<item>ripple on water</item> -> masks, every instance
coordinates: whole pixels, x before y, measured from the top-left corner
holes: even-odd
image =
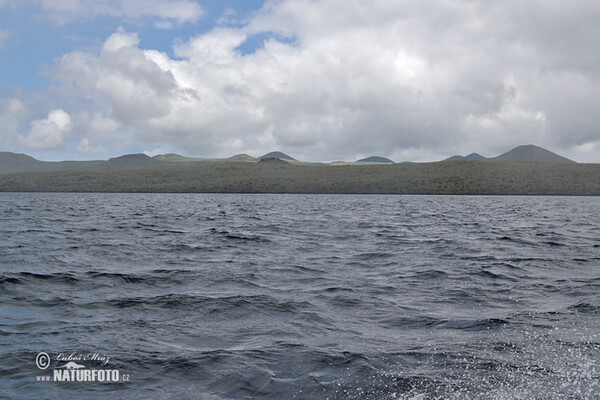
[[[124,398],[296,399],[600,399],[600,296],[600,257],[597,233],[600,222],[600,204],[595,198],[428,196],[65,194],[2,194],[0,204],[0,267],[0,378],[0,398],[14,399],[92,397]],[[131,384],[97,385],[37,383],[34,359],[38,352],[95,352],[111,355],[111,366],[131,374]]]

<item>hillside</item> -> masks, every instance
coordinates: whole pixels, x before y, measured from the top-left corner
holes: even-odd
[[[387,158],[378,156],[372,156],[365,158],[355,161],[358,163],[362,162],[371,163],[389,163],[393,164],[394,162],[391,160]]]
[[[55,162],[41,161],[27,155],[8,152],[0,152],[0,174],[20,172],[65,171],[74,171],[107,168],[132,168],[179,164],[179,165],[199,163],[217,163],[237,161],[252,162],[256,162],[259,160],[246,154],[240,154],[227,158],[217,159],[187,157],[172,153],[159,155],[152,157],[142,154],[129,154],[118,157],[111,158],[105,161],[101,160],[87,161],[59,161]]]
[[[492,159],[494,161],[523,161],[546,162],[573,163],[573,161],[540,147],[533,145],[523,145],[515,148]]]
[[[0,175],[0,191],[99,192],[165,192],[274,193],[441,194],[506,195],[600,195],[600,164],[517,162],[460,161],[450,162],[398,164],[361,164],[337,166],[327,165],[293,165],[286,162],[271,161],[254,163],[242,162],[196,164],[176,166],[172,165],[131,169],[99,169],[84,171],[26,172]]]
[[[150,157],[145,154],[139,153],[141,154],[130,154],[119,157],[111,158],[105,162],[102,166],[109,168],[134,168],[154,166],[163,164],[158,160],[154,159]]]
[[[472,153],[466,156],[465,157],[466,160],[479,161],[486,160],[486,157],[483,156],[477,153]]]
[[[535,145],[531,145],[518,146],[498,156],[490,158],[487,158],[477,153],[472,153],[466,156],[456,155],[448,158],[442,161],[463,161],[467,160],[484,161],[515,161],[538,162],[547,162],[572,163],[573,161]]]
[[[97,177],[107,176],[106,169],[115,170],[147,168],[153,170],[159,175],[163,175],[163,168],[174,167],[192,167],[213,165],[219,173],[229,170],[228,164],[250,165],[254,164],[275,165],[284,164],[297,167],[311,167],[319,169],[320,179],[331,172],[325,168],[376,166],[375,167],[397,165],[385,157],[374,156],[351,162],[322,163],[299,161],[284,153],[275,151],[256,158],[243,153],[227,158],[201,158],[187,157],[176,154],[167,154],[150,157],[144,154],[129,154],[107,160],[45,162],[26,155],[0,151],[0,175],[24,172],[58,172],[62,171],[73,172],[72,176],[87,172],[98,171]],[[539,164],[577,164],[571,160],[534,145],[524,145],[515,148],[494,158],[486,158],[476,153],[472,153],[467,156],[455,156],[443,161],[452,161],[453,163],[476,162],[476,164],[467,164],[481,169],[481,162],[488,164],[498,164],[520,162]],[[382,182],[385,176],[379,176],[385,170],[377,169],[372,172],[377,175],[372,179],[378,180],[377,185],[385,192],[395,193],[397,189]],[[418,192],[437,193],[438,189],[422,182],[413,188]],[[316,193],[329,193],[337,183],[323,181]],[[218,182],[212,182],[211,187],[220,187],[227,191],[244,191],[246,186],[220,186]],[[565,186],[556,184],[557,193],[574,194]],[[363,192],[357,186],[351,185],[339,190],[353,192]],[[456,193],[477,192],[476,188],[458,189]],[[578,176],[575,180],[586,188],[585,176]],[[296,189],[295,184],[290,183],[289,190],[302,192],[310,189]],[[265,160],[283,160],[282,163],[258,163]],[[23,187],[23,190],[36,190],[37,184]],[[2,190],[20,190],[11,184]],[[172,190],[161,184],[157,190]],[[259,185],[257,191],[271,190]],[[129,191],[138,189],[123,187],[119,190]],[[52,181],[61,174],[47,176]],[[55,189],[60,191],[65,188],[62,183]],[[437,163],[417,163],[416,165],[434,165]],[[251,179],[242,173],[239,179]],[[502,189],[512,193],[512,186]],[[518,193],[526,193],[526,189],[519,189]],[[408,166],[412,163],[404,162],[400,165]],[[70,190],[84,190],[69,186]],[[577,193],[591,193],[586,189]],[[506,167],[495,167],[500,171]],[[55,190],[42,185],[47,190]],[[495,193],[494,189],[490,189],[490,193]],[[544,193],[535,190],[535,194]],[[468,175],[460,179],[468,179]],[[106,187],[103,183],[98,187]],[[486,182],[480,182],[484,187]]]
[[[250,162],[254,162],[258,161],[258,159],[247,154],[238,154],[223,160],[230,161],[237,161]]]
[[[8,152],[0,152],[0,174],[20,172],[65,171],[78,171],[108,168],[114,169],[162,166],[173,165],[189,166],[199,164],[240,162],[255,163],[262,159],[280,159],[297,166],[315,166],[324,165],[337,166],[349,164],[357,165],[368,164],[393,164],[393,161],[385,157],[373,156],[361,159],[353,163],[343,161],[328,163],[299,161],[282,152],[274,151],[257,158],[251,156],[247,154],[239,154],[226,158],[200,158],[183,156],[171,153],[158,155],[151,157],[144,154],[129,154],[107,160],[81,161],[67,161],[51,162],[41,161],[27,155]],[[470,160],[483,161],[515,161],[574,163],[571,160],[534,145],[523,145],[513,149],[496,157],[487,158],[473,152],[467,156],[455,155],[443,161],[466,161]]]
[[[284,153],[279,151],[273,151],[262,156],[258,157],[259,159],[272,158],[277,158],[285,160],[297,161],[295,159]]]
[[[44,170],[44,162],[42,162],[24,154],[20,154],[8,152],[0,152],[0,173],[5,173],[25,171],[40,171]]]
[[[17,172],[38,171],[56,171],[79,170],[86,170],[96,168],[102,165],[105,161],[67,161],[49,162],[41,161],[27,155],[8,152],[0,152],[0,174]]]
[[[199,158],[190,157],[182,156],[178,154],[170,153],[166,154],[160,154],[153,157],[152,158],[158,161],[170,163],[179,163],[196,162],[203,161],[203,159]]]
[[[154,156],[153,159],[166,163],[176,164],[185,163],[195,163],[218,162],[243,161],[246,162],[255,162],[259,160],[253,157],[246,154],[239,154],[226,158],[202,158],[182,156],[178,154],[170,153],[168,154],[162,154]]]

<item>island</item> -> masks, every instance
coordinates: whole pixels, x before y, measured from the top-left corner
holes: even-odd
[[[83,161],[44,162],[25,155],[5,152],[0,153],[0,191],[7,192],[145,192],[168,193],[298,193],[331,194],[429,194],[452,195],[600,195],[600,164],[577,163],[536,146],[526,144],[494,158],[454,156],[442,161],[421,163],[395,162],[383,157],[374,156],[354,162],[323,163],[299,161],[281,152],[273,152],[257,158],[243,154],[223,159],[209,159],[179,156],[174,154],[151,157],[144,154],[132,154],[107,160]]]

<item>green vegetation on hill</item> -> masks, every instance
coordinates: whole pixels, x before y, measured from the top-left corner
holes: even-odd
[[[446,161],[472,160],[493,161],[518,161],[541,162],[568,163],[573,163],[573,161],[564,157],[535,145],[530,145],[532,144],[518,146],[496,157],[487,158],[477,153],[472,153],[466,156],[456,155],[443,160]]]
[[[238,154],[228,158],[203,158],[189,157],[183,156],[176,154],[170,153],[168,154],[163,154],[154,156],[153,159],[160,161],[164,163],[178,164],[183,163],[195,163],[218,162],[240,161],[249,162],[256,162],[259,160],[246,154]]]
[[[177,163],[194,162],[203,161],[203,159],[201,158],[187,157],[172,153],[167,153],[169,154],[162,154],[154,156],[153,159],[164,162],[171,163]]]
[[[77,170],[83,170],[96,168],[101,166],[107,162],[105,161],[68,161],[48,162],[35,159],[27,155],[8,152],[0,152],[0,174],[7,173],[31,171],[54,171]]]
[[[128,168],[149,167],[173,165],[188,165],[212,163],[246,162],[255,163],[263,159],[280,159],[297,166],[315,166],[324,165],[324,163],[302,161],[296,160],[284,153],[276,151],[257,158],[244,154],[238,154],[228,158],[204,158],[188,157],[171,153],[150,157],[144,154],[129,154],[107,160],[83,161],[71,161],[49,162],[37,160],[27,155],[8,152],[0,152],[0,174],[9,173],[37,171],[77,171],[107,168]],[[509,161],[564,162],[572,163],[572,161],[534,145],[526,145],[517,147],[495,158],[486,158],[476,153],[472,153],[465,157],[461,156],[453,156],[444,161],[463,160]],[[385,157],[373,156],[350,163],[341,161],[332,163],[329,165],[339,165],[381,163],[394,163]]]
[[[286,154],[279,151],[274,151],[272,152],[271,152],[259,157],[259,159],[272,158],[277,158],[287,160],[295,161],[295,159]]]
[[[0,152],[0,172],[5,173],[27,171],[37,171],[42,170],[42,166],[44,163],[29,156],[24,154],[20,154],[8,152]]]
[[[387,158],[378,156],[372,156],[358,160],[355,162],[359,163],[363,162],[364,163],[394,163],[393,161]]]
[[[107,160],[83,161],[65,161],[53,162],[41,161],[27,155],[8,152],[0,152],[0,174],[7,173],[39,171],[77,171],[104,168],[130,168],[147,167],[176,164],[175,165],[207,163],[219,163],[235,161],[252,162],[256,162],[259,160],[246,154],[240,154],[227,158],[201,158],[187,157],[175,154],[167,154],[150,157],[144,154],[129,154]]]
[[[27,172],[0,175],[0,191],[97,192],[208,192],[283,193],[363,193],[386,194],[448,194],[555,195],[600,195],[600,164],[515,162],[455,161],[448,162],[365,165],[293,165],[286,162],[235,162],[150,166],[142,168],[99,169],[71,171]]]
[[[259,160],[258,159],[247,154],[245,154],[241,153],[243,154],[238,154],[230,157],[225,160],[230,161],[237,161],[252,162],[256,162]]]
[[[534,145],[523,145],[515,148],[492,159],[494,161],[526,161],[549,162],[572,163],[573,161],[550,151]]]
[[[139,154],[130,154],[114,158],[112,158],[105,162],[104,167],[113,168],[128,168],[145,167],[161,165],[161,162],[146,155],[141,153]]]

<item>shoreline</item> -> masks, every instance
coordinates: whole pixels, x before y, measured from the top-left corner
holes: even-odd
[[[0,192],[151,193],[200,193],[327,194],[434,195],[455,195],[600,196],[600,164],[520,162],[451,161],[445,162],[398,164],[337,166],[327,165],[294,165],[283,162],[263,163],[232,162],[215,164],[62,171],[24,172],[0,174]]]

